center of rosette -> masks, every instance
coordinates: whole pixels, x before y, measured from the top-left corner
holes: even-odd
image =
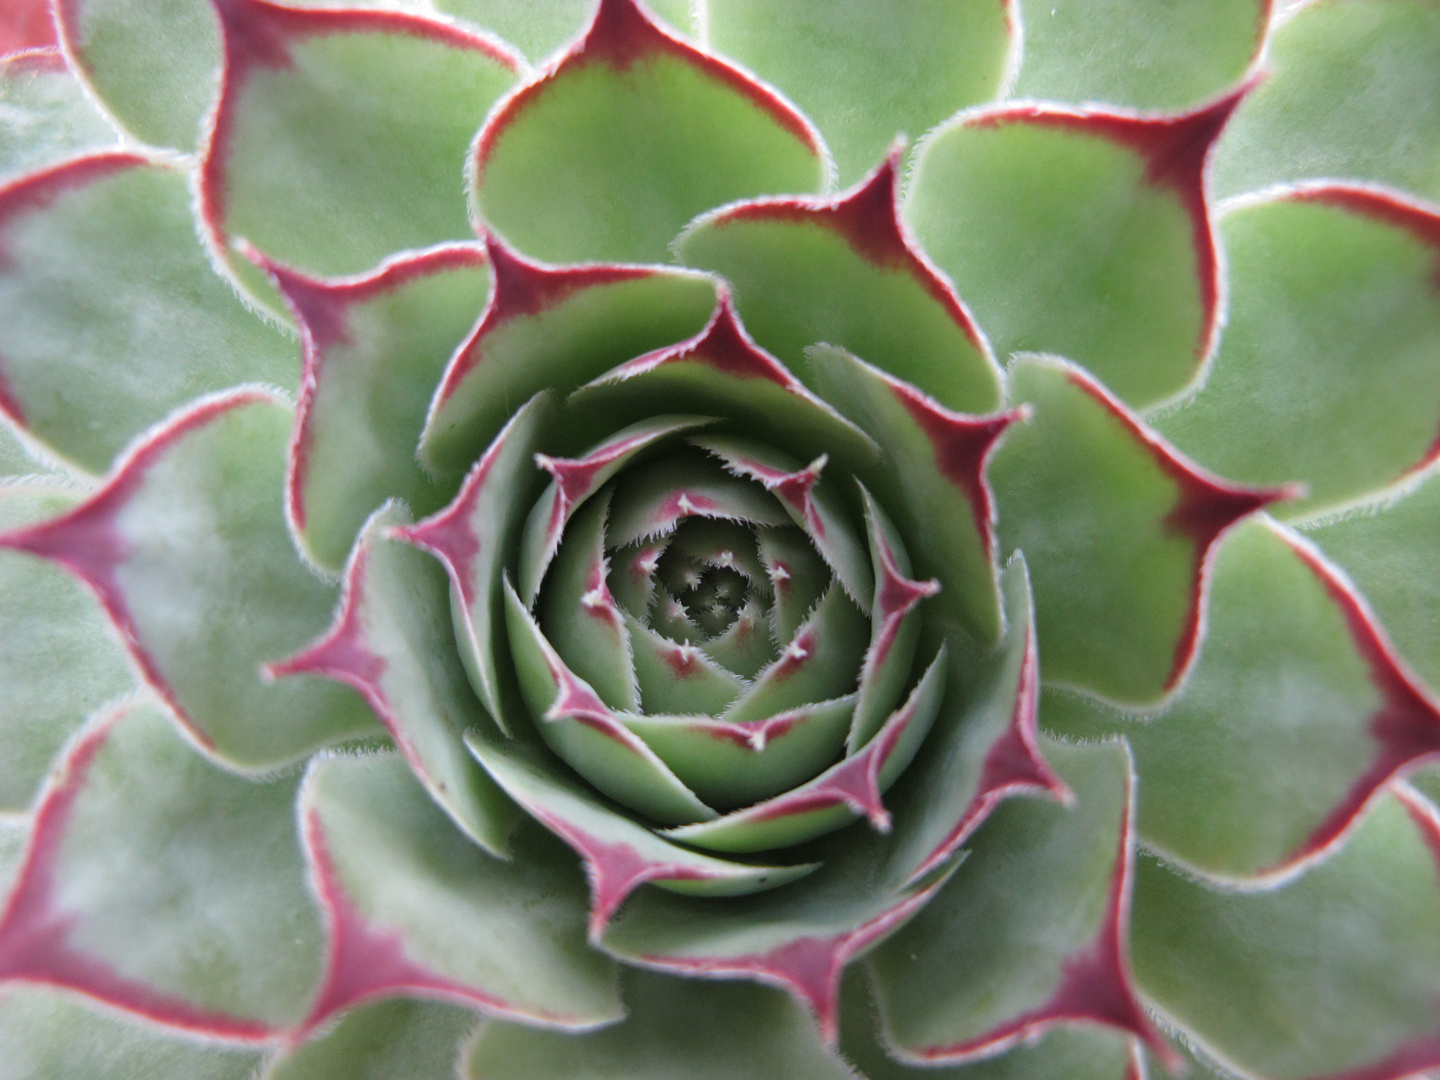
[[[544,742],[603,795],[700,845],[734,850],[725,823],[774,810],[788,828],[773,836],[747,828],[743,843],[769,847],[795,843],[871,812],[865,798],[824,800],[823,820],[796,821],[808,789],[848,766],[905,710],[895,706],[913,681],[919,601],[935,591],[934,583],[912,583],[903,546],[882,510],[859,483],[825,475],[825,457],[806,464],[753,440],[735,437],[694,417],[662,417],[622,431],[575,459],[536,458],[554,480],[530,513],[519,571],[520,589],[510,589],[506,624],[523,696]],[[930,723],[903,716],[910,754]],[[879,771],[856,765],[871,789],[879,816]],[[889,774],[904,766],[888,742]]]

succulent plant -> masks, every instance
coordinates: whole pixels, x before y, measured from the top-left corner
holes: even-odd
[[[1137,1080],[1150,1076],[1384,1080],[1440,1069],[1440,696],[1440,19],[1438,0],[913,0],[433,0],[303,8],[262,0],[59,0],[11,5],[0,28],[0,523],[0,1078],[695,1078]]]

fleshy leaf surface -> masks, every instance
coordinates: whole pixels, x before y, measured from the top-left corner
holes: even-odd
[[[875,441],[811,391],[777,359],[757,346],[739,321],[727,289],[722,289],[711,319],[698,335],[674,345],[633,359],[576,391],[566,402],[577,414],[600,412],[622,421],[635,420],[664,411],[724,417],[738,434],[759,438],[808,462],[822,455],[844,470],[875,459]]]
[[[135,683],[124,653],[93,597],[59,567],[40,565],[21,553],[4,551],[0,553],[0,742],[6,749],[0,757],[0,810],[19,812],[28,808],[54,757],[88,714],[106,701],[130,690]],[[82,494],[59,481],[0,483],[0,530],[9,530],[67,510],[78,501]]]
[[[732,286],[736,306],[754,338],[794,370],[801,370],[806,347],[821,341],[848,349],[876,366],[927,391],[950,409],[987,413],[999,405],[999,373],[987,346],[959,297],[910,242],[898,215],[897,194],[901,151],[895,149],[884,163],[851,190],[830,199],[761,199],[725,208],[696,220],[680,237],[675,247],[683,262],[721,273]],[[874,10],[893,18],[895,13],[875,5]]]
[[[821,344],[808,350],[810,374],[825,398],[875,439],[885,455],[870,484],[877,492],[898,491],[899,498],[884,498],[921,576],[934,576],[942,587],[934,606],[945,608],[976,639],[987,644],[999,638],[1001,618],[996,582],[995,505],[986,473],[991,456],[1003,431],[1025,415],[1020,409],[982,417],[955,413],[912,386],[884,373],[843,350]]]
[[[537,829],[517,839],[511,860],[494,859],[453,828],[397,756],[382,754],[357,758],[333,757],[312,765],[302,794],[301,817],[307,856],[325,910],[329,948],[325,976],[305,1028],[309,1031],[346,1006],[407,992],[478,1007],[489,1013],[571,1029],[584,1029],[618,1019],[620,1011],[613,964],[585,945],[585,885],[568,853]]]
[[[513,745],[497,745],[472,732],[466,743],[498,784],[535,819],[566,842],[584,861],[591,891],[589,938],[596,941],[621,906],[640,885],[652,883],[665,889],[706,898],[742,895],[773,888],[809,874],[817,867],[815,863],[786,866],[748,864],[704,855],[672,843],[604,803],[587,788],[553,769],[539,766],[533,755],[518,752]]]
[[[491,266],[492,290],[482,317],[451,360],[434,399],[421,442],[420,459],[441,472],[467,468],[503,426],[514,403],[548,388],[561,397],[627,360],[695,335],[707,323],[715,306],[715,281],[709,276],[672,268],[608,265],[553,267],[522,258],[490,234],[485,243]]]
[[[77,153],[102,149],[116,142],[115,132],[85,96],[80,83],[67,68],[63,55],[53,48],[0,58],[0,114],[5,117],[0,129],[0,181],[52,165]]]
[[[916,139],[955,111],[998,97],[1011,64],[1018,12],[1014,0],[935,0],[897,5],[858,0],[816,5],[805,0],[709,0],[705,11],[709,46],[741,62],[791,96],[816,122],[836,160],[840,181],[849,184],[870,169],[899,131]]]
[[[1318,185],[1231,210],[1221,222],[1230,297],[1227,325],[1214,365],[1194,402],[1156,425],[1167,438],[1222,475],[1246,483],[1304,482],[1305,495],[1279,509],[1287,517],[1305,516],[1375,493],[1440,456],[1440,213],[1356,186]]]
[[[601,0],[582,38],[535,80],[514,93],[491,116],[480,134],[476,154],[474,201],[480,218],[528,255],[553,261],[666,261],[671,240],[692,217],[715,206],[767,192],[816,192],[824,182],[824,154],[817,132],[788,102],[726,61],[696,50],[657,25],[634,0]]]
[[[59,0],[53,5],[62,38],[87,81],[110,112],[137,138],[152,145],[192,151],[202,138],[202,122],[219,88],[222,57],[220,26],[213,7],[205,0]]]
[[[844,986],[841,1050],[870,1080],[922,1080],[925,1076],[941,1080],[1144,1080],[1136,1064],[1136,1051],[1126,1046],[1131,1040],[1098,1025],[1059,1026],[996,1057],[955,1065],[930,1065],[921,1070],[896,1060],[873,1029],[877,1023],[863,967],[856,967]]]
[[[1196,871],[1231,879],[1285,872],[1334,848],[1385,783],[1440,753],[1440,707],[1403,667],[1361,597],[1339,571],[1303,540],[1262,520],[1239,527],[1215,556],[1206,645],[1182,696],[1164,715],[1142,723],[1109,722],[1084,700],[1047,699],[1046,724],[1082,737],[1096,729],[1123,730],[1133,748],[1142,784],[1166,796],[1142,801],[1137,827],[1148,846]]]
[[[1304,534],[1343,568],[1372,606],[1398,651],[1431,687],[1440,686],[1440,638],[1434,633],[1434,617],[1440,603],[1440,553],[1429,540],[1440,528],[1440,473],[1432,468],[1416,488],[1402,498],[1374,507],[1367,513],[1355,514],[1307,528]]]
[[[85,156],[0,186],[0,395],[0,410],[85,470],[102,474],[123,446],[166,413],[201,394],[252,380],[293,387],[296,373],[293,345],[243,306],[229,285],[214,272],[195,235],[185,172],[133,153],[116,151]]]
[[[156,705],[143,701],[125,704],[100,715],[71,741],[36,809],[29,849],[0,921],[0,977],[69,987],[143,1016],[196,1032],[242,1040],[262,1040],[301,1017],[319,969],[320,922],[304,886],[304,868],[294,830],[295,778],[257,783],[226,773],[197,755]]]
[[[1267,68],[1272,72],[1240,111],[1215,152],[1213,187],[1218,196],[1228,196],[1283,183],[1321,178],[1372,181],[1391,185],[1435,202],[1440,200],[1440,146],[1432,136],[1440,117],[1440,5],[1431,0],[1328,0],[1303,6],[1275,29],[1268,46]]]
[[[330,275],[364,272],[394,252],[472,236],[459,190],[467,146],[490,105],[513,83],[520,59],[495,40],[436,19],[388,11],[298,10],[259,0],[216,0],[223,28],[226,73],[201,163],[201,209],[207,227],[219,237],[243,236],[271,258],[307,272]]]
[[[1394,1080],[1440,1065],[1440,888],[1436,859],[1440,836],[1433,806],[1404,789],[1398,797],[1386,797],[1369,813],[1349,843],[1303,877],[1279,890],[1256,893],[1213,892],[1149,859],[1141,859],[1136,873],[1133,942],[1136,979],[1163,1015],[1184,1024],[1224,1065],[1281,1080],[1320,1076],[1349,1080]]]
[[[1127,954],[1129,892],[1133,854],[1131,765],[1122,743],[1081,749],[1051,743],[1046,752],[1077,797],[1072,808],[1032,799],[1007,800],[969,842],[970,856],[930,904],[875,952],[869,962],[887,1042],[902,1060],[927,1065],[981,1058],[1060,1024],[1095,1022],[1136,1035],[1168,1055],[1168,1048],[1151,1024],[1131,984]]]
[[[822,1039],[834,1047],[838,1037],[840,983],[844,967],[901,925],[932,898],[945,876],[918,886],[897,884],[872,833],[864,825],[832,837],[822,848],[823,865],[810,876],[791,886],[719,903],[652,890],[639,894],[603,937],[602,948],[629,963],[677,975],[714,979],[748,979],[784,988],[813,1014]]]
[[[949,689],[929,741],[893,797],[896,815],[895,860],[918,877],[944,864],[1003,801],[1019,794],[1046,795],[1067,804],[1074,795],[1045,760],[1040,744],[1036,710],[1039,679],[1039,660],[1031,593],[1023,555],[1016,555],[1001,577],[1007,618],[1006,631],[982,677],[977,680],[957,654],[948,678]]]
[[[454,1080],[462,1041],[479,1019],[473,1010],[446,1003],[394,998],[352,1009],[322,1035],[271,1059],[257,1080],[390,1080],[402,1076],[409,1080]]]
[[[954,282],[1002,358],[1018,351],[1055,352],[1083,364],[1127,402],[1139,408],[1173,396],[1183,389],[1215,346],[1220,314],[1218,254],[1203,189],[1203,168],[1211,146],[1243,94],[1244,88],[1196,111],[1162,118],[1142,118],[1115,111],[1017,103],[966,115],[936,131],[921,148],[904,215],[929,254]]]
[[[538,63],[582,31],[593,13],[596,0],[488,0],[438,0],[436,7],[498,33],[502,38],[520,48],[531,61]],[[690,0],[648,0],[647,7],[650,12],[665,21],[668,29],[685,36],[692,36],[695,29]]]
[[[128,1080],[132,1077],[148,1080],[250,1080],[262,1058],[257,1051],[175,1038],[175,1033],[105,1013],[55,989],[14,984],[0,991],[0,1080],[37,1080],[44,1077],[63,1077],[67,1080]]]
[[[259,666],[300,648],[323,628],[335,594],[302,564],[291,543],[279,501],[291,410],[266,392],[242,390],[202,400],[164,422],[131,448],[105,483],[72,511],[0,536],[0,547],[46,558],[80,578],[99,597],[146,682],[161,695],[197,742],[225,761],[243,768],[266,768],[296,758],[324,743],[375,732],[375,719],[354,691],[318,680],[298,680],[267,686],[260,681]]]
[[[554,407],[548,395],[541,393],[520,407],[471,470],[455,499],[444,510],[410,527],[398,529],[395,535],[432,553],[446,569],[452,585],[452,614],[459,651],[475,688],[490,715],[502,730],[509,730],[496,651],[504,640],[503,571],[519,536],[528,503],[525,496],[539,494],[542,473],[534,469],[532,457],[554,419]]]
[[[1221,92],[1239,80],[1256,55],[1270,19],[1273,0],[1214,0],[1208,3],[1157,4],[1141,0],[1046,0],[1024,4],[1024,57],[1012,96],[1061,101],[1102,101],[1149,111],[1191,107]]]
[[[354,688],[367,701],[428,793],[468,837],[496,856],[505,854],[506,836],[515,821],[514,808],[478,767],[463,745],[463,731],[473,723],[483,723],[483,710],[471,689],[454,644],[449,594],[443,568],[422,552],[389,537],[391,530],[408,524],[409,516],[392,503],[374,513],[362,532],[346,569],[343,597],[333,625],[320,640],[297,655],[267,669],[273,675],[310,675],[330,679]]]
[[[430,392],[454,349],[472,325],[490,284],[484,253],[475,245],[449,245],[391,260],[374,273],[339,283],[328,283],[273,265],[267,267],[294,313],[301,332],[305,367],[287,485],[287,510],[302,544],[320,566],[339,570],[363,522],[386,498],[402,498],[418,516],[432,513],[448,500],[454,488],[436,484],[422,469],[414,453],[427,414]]]
[[[1031,421],[1012,430],[996,456],[992,474],[1002,507],[1001,537],[1004,548],[1024,550],[1033,582],[1039,638],[1044,642],[1046,681],[1077,686],[1122,703],[1146,703],[1174,690],[1192,663],[1199,643],[1209,553],[1219,537],[1238,520],[1288,492],[1240,487],[1212,478],[1182,458],[1089,376],[1061,360],[1032,356],[1011,365],[1012,395],[1035,410]]]
[[[628,1080],[669,1080],[680,1075],[690,1080],[853,1080],[855,1075],[840,1057],[822,1044],[802,1011],[775,991],[745,983],[681,980],[632,969],[626,972],[625,995],[631,1014],[625,1022],[578,1038],[501,1022],[488,1022],[468,1050],[462,1075],[473,1080],[522,1080],[542,1076],[550,1080],[588,1080],[593,1077],[624,1077]]]

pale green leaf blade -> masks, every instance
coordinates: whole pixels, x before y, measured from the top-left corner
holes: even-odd
[[[936,132],[922,145],[904,216],[931,257],[954,281],[1002,360],[1019,351],[1059,353],[1084,365],[1128,403],[1139,408],[1175,396],[1189,383],[1214,345],[1220,318],[1218,258],[1201,181],[1207,152],[1244,90],[1196,111],[1165,118],[1140,118],[1120,112],[1019,104],[962,116]]]
[[[1017,31],[1014,5],[1007,0],[926,0],[920,4],[849,0],[818,5],[804,0],[707,0],[708,44],[774,83],[814,119],[835,157],[840,182],[848,185],[879,162],[898,132],[916,139],[956,111],[991,100],[999,94],[1009,70]]]
[[[1361,187],[1314,186],[1276,198],[1237,206],[1222,219],[1230,298],[1227,324],[1215,362],[1194,402],[1155,423],[1160,431],[1203,464],[1236,481],[1263,484],[1298,481],[1306,486],[1303,496],[1277,509],[1286,518],[1309,516],[1380,491],[1435,458],[1440,427],[1440,214]]]
[[[1218,537],[1236,521],[1285,493],[1240,487],[1215,480],[1178,456],[1134,415],[1076,367],[1049,358],[1025,358],[1012,365],[1012,394],[1035,410],[1030,421],[1011,430],[996,455],[992,472],[1001,513],[1000,534],[1004,549],[1023,549],[1029,564],[1047,681],[1076,686],[1124,704],[1152,703],[1176,687],[1195,658],[1204,603],[1204,560]]]
[[[0,59],[0,181],[58,163],[67,157],[104,148],[117,142],[115,132],[89,100],[57,49],[32,51]]]
[[[472,236],[461,192],[466,149],[490,105],[513,83],[520,60],[492,39],[431,18],[386,11],[303,11],[256,0],[225,0],[220,4],[226,53],[225,79],[201,166],[201,207],[206,226],[219,237],[243,237],[273,259],[310,273],[337,275],[364,272],[394,252]]]
[[[1271,14],[1272,0],[1211,0],[1205,3],[1158,3],[1147,0],[1021,0],[1025,55],[1011,96],[1071,102],[1104,102],[1146,110],[1172,110],[1191,107],[1226,90],[1241,78],[1258,53]]]
[[[1267,50],[1270,74],[1236,116],[1216,150],[1212,185],[1217,196],[1228,196],[1277,184],[1323,178],[1382,182],[1434,201],[1440,201],[1440,144],[1432,137],[1440,118],[1440,7],[1431,0],[1329,0],[1297,8],[1289,19],[1278,25]]]
[[[464,1037],[478,1023],[475,1011],[452,1004],[396,998],[354,1008],[324,1033],[294,1049],[280,1053],[269,1062],[257,1080],[395,1080],[454,1080]]]
[[[279,503],[292,410],[267,392],[243,390],[204,399],[170,418],[132,447],[103,486],[68,513],[0,536],[0,545],[50,559],[83,580],[100,598],[146,681],[166,700],[194,739],[222,761],[243,769],[267,769],[302,756],[323,743],[375,733],[375,718],[352,690],[309,678],[267,685],[260,678],[261,663],[278,660],[313,639],[325,625],[336,591],[309,572],[293,547]]]
[[[87,156],[0,187],[0,240],[8,255],[0,271],[0,408],[66,459],[93,473],[103,473],[124,444],[173,409],[203,393],[254,380],[291,388],[297,381],[295,345],[244,307],[228,283],[215,273],[196,237],[185,171],[130,153],[112,152]]]
[[[153,145],[192,151],[201,140],[203,120],[219,88],[222,57],[220,24],[211,3],[201,0],[66,0],[55,5],[61,35],[84,75],[108,110],[137,138]]]
[[[569,853],[538,830],[526,834],[509,860],[497,859],[466,839],[439,811],[399,756],[384,754],[355,758],[335,757],[319,761],[310,769],[301,797],[301,816],[315,884],[326,910],[329,951],[326,975],[306,1026],[317,1025],[340,1009],[367,999],[409,992],[467,1002],[497,1015],[569,1029],[584,1029],[618,1019],[620,1011],[613,964],[585,945],[585,883]]]
[[[596,1077],[623,1077],[627,1080],[739,1080],[854,1080],[855,1074],[834,1051],[824,1047],[804,1013],[774,990],[743,983],[685,980],[630,969],[624,981],[630,1016],[622,1023],[598,1032],[576,1037],[498,1022],[486,1023],[467,1052],[462,1075],[472,1080],[589,1080]]]
[[[1400,1076],[1433,1062],[1440,982],[1440,895],[1434,851],[1440,832],[1433,808],[1414,795],[1380,800],[1345,847],[1304,876],[1276,890],[1256,893],[1215,893],[1147,858],[1137,866],[1132,939],[1137,982],[1163,1014],[1182,1024],[1224,1063],[1278,1080],[1337,1075]]]
[[[134,681],[122,648],[93,597],[59,567],[41,565],[21,553],[0,551],[0,743],[6,748],[0,756],[0,810],[23,812],[30,804],[55,755],[93,709],[132,688]],[[54,480],[0,485],[0,530],[9,530],[67,510],[78,502],[82,493]]]
[[[768,192],[811,192],[824,184],[823,150],[811,124],[783,99],[724,61],[696,50],[663,30],[632,0],[602,0],[584,36],[538,79],[514,94],[487,121],[476,150],[474,201],[480,218],[526,254],[552,261],[667,261],[669,243],[692,217],[717,205]]]
[[[293,810],[297,784],[294,776],[260,784],[225,772],[199,756],[155,703],[126,703],[100,715],[72,740],[36,809],[30,848],[0,923],[0,969],[6,976],[70,987],[168,1024],[217,1036],[253,1040],[269,1037],[302,1017],[320,970],[321,925],[306,887]]]
[[[317,564],[334,571],[342,566],[359,529],[371,512],[388,498],[402,498],[419,517],[436,511],[453,494],[454,485],[435,482],[420,466],[415,453],[433,389],[453,351],[474,323],[490,285],[483,250],[476,245],[448,245],[390,260],[374,272],[342,282],[324,282],[271,264],[268,268],[295,315],[301,331],[305,366],[291,469],[287,475],[287,511],[301,543]]]
[[[96,1009],[58,990],[13,984],[0,994],[0,1080],[40,1080],[47,1077],[63,1077],[67,1080],[250,1080],[262,1057],[252,1049],[217,1046]]]

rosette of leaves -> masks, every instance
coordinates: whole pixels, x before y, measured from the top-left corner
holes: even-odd
[[[17,7],[1,41],[0,162],[0,1078],[725,1077],[1134,1080],[1148,1075],[1396,1080],[1440,1070],[1440,793],[1427,767],[1440,753],[1440,568],[1433,550],[1440,506],[1440,4],[1436,0],[923,2],[464,0],[302,8],[258,0],[60,0]]]

